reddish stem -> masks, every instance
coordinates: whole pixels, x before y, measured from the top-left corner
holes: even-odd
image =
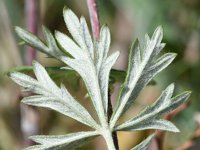
[[[98,13],[97,8],[97,4],[96,0],[87,0],[87,4],[89,11],[91,24],[92,28],[93,36],[95,40],[99,40],[100,30],[100,25]]]
[[[37,111],[32,107],[24,105],[22,105],[21,108],[21,127],[23,135],[24,140],[23,143],[23,147],[29,146],[34,144],[28,137],[34,134],[37,134],[38,132],[38,120],[39,116]],[[39,10],[39,1],[37,0],[25,0],[25,13],[27,30],[37,35],[38,31]],[[25,60],[25,64],[28,65],[32,65],[32,62],[35,58],[36,60],[36,51],[35,49],[31,47],[27,47],[26,51]]]
[[[25,12],[26,20],[27,30],[35,34],[39,33],[38,32],[38,28],[39,12],[38,10],[39,6],[39,1],[37,0],[26,0],[25,3]],[[27,65],[31,65],[33,60],[36,58],[36,50],[35,52],[34,48],[29,47],[27,48],[26,57],[26,63]]]

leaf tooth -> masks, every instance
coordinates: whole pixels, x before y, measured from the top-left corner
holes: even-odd
[[[165,54],[156,60],[153,64],[154,65],[152,65],[148,68],[146,72],[148,73],[153,72],[159,72],[163,70],[165,68],[170,64],[171,64],[172,61],[176,58],[177,54],[175,53],[167,53]]]
[[[75,58],[80,58],[84,56],[86,54],[84,54],[82,49],[78,46],[75,43],[75,42],[66,35],[58,31],[56,31],[55,34],[56,38],[58,42],[64,50]]]
[[[159,111],[160,110],[161,110],[166,107],[170,105],[171,101],[171,98],[173,94],[175,85],[173,84],[175,83],[173,83],[169,85],[162,93],[160,97],[152,106],[154,109],[155,110]]]
[[[47,53],[47,46],[37,37],[32,33],[23,29],[19,27],[15,27],[15,30],[18,36],[28,44],[36,48],[42,52],[45,53]]]
[[[158,112],[162,111],[165,108],[169,106],[171,102],[171,98],[174,90],[174,83],[171,84],[164,90],[159,98],[150,106],[149,106],[144,110],[136,117],[135,116],[134,120],[136,119],[149,118],[149,117],[154,115]]]
[[[84,41],[88,52],[89,52],[91,59],[94,59],[94,47],[90,33],[85,19],[86,18],[82,17],[80,19],[80,32]]]
[[[169,112],[175,109],[182,104],[188,100],[191,94],[191,91],[188,91],[184,92],[176,96],[171,99],[171,104],[160,112],[159,115],[161,115]]]
[[[105,25],[101,28],[100,35],[100,42],[102,43],[103,47],[103,53],[102,51],[104,59],[108,58],[107,57],[110,46],[111,41],[111,37],[109,28]]]
[[[54,37],[50,31],[49,29],[44,26],[42,26],[42,30],[45,38],[47,42],[48,48],[47,50],[50,55],[58,59],[59,59],[60,56],[64,55],[62,51],[58,48],[56,41],[54,38]]]
[[[153,39],[156,43],[156,45],[159,45],[160,44],[163,37],[163,30],[162,26],[158,26],[154,32],[153,36],[152,37],[152,41]]]
[[[49,76],[47,72],[43,66],[36,61],[33,61],[33,70],[37,79],[39,82],[40,83],[45,87],[51,91],[52,93],[54,92],[58,94],[60,91],[58,87],[52,80]]]
[[[173,132],[180,132],[178,128],[172,123],[169,121],[161,119],[157,120],[150,120],[146,119],[148,120],[143,120],[139,122],[134,121],[134,120],[123,124],[118,126],[115,130],[126,131],[135,131],[146,130],[150,129],[161,130]]]
[[[130,65],[129,70],[131,71],[130,74],[129,79],[127,80],[131,80],[131,78],[135,78],[134,77],[137,73],[138,72],[140,67],[139,68],[141,61],[142,57],[141,56],[141,51],[139,43],[139,42],[138,38],[134,43],[131,48],[132,49],[131,52],[133,56],[130,58],[129,57],[130,61]],[[133,68],[135,69],[130,69]]]
[[[80,34],[80,23],[78,18],[70,9],[66,8],[65,7],[63,11],[63,15],[64,17],[65,23],[70,33],[74,39],[79,45],[82,49],[83,49],[87,48],[85,46],[85,44]]]
[[[47,94],[47,91],[41,89],[43,89],[43,85],[42,87],[38,82],[38,81],[31,77],[25,74],[18,72],[11,72],[13,73],[9,73],[11,74],[9,75],[12,80],[21,86],[27,89],[25,90],[27,91],[31,92],[30,91],[41,94]]]

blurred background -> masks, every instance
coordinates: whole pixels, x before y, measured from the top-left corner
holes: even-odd
[[[159,149],[168,150],[200,150],[200,64],[200,0],[102,0],[98,0],[98,7],[101,24],[107,24],[111,31],[112,38],[111,51],[120,50],[121,55],[114,67],[116,69],[125,70],[127,66],[127,58],[130,45],[136,37],[143,43],[145,32],[151,35],[157,26],[162,25],[164,29],[164,37],[163,42],[167,44],[163,52],[176,52],[178,55],[174,62],[164,71],[154,78],[156,85],[148,86],[142,91],[135,104],[123,119],[139,112],[142,108],[156,100],[163,89],[169,84],[173,82],[176,84],[175,94],[188,90],[193,91],[192,95],[187,103],[165,117],[173,122],[182,131],[177,134],[159,132],[157,137],[149,148],[153,150]],[[0,150],[18,150],[29,145],[33,144],[27,137],[33,134],[63,134],[78,131],[87,130],[89,129],[73,120],[53,111],[40,108],[27,107],[19,102],[25,94],[20,92],[20,88],[9,79],[6,74],[11,68],[22,65],[30,65],[30,59],[27,53],[30,48],[26,47],[16,35],[14,31],[14,26],[19,26],[35,33],[42,39],[41,26],[45,25],[53,32],[57,30],[67,33],[62,15],[63,7],[66,6],[70,8],[79,16],[84,15],[89,23],[89,14],[85,0],[5,0],[0,0]],[[87,97],[84,85],[78,76],[64,75],[58,73],[56,77],[54,72],[54,79],[58,82],[64,82],[72,94],[92,112],[93,110]],[[120,146],[120,150],[128,150],[138,143],[148,135],[151,131],[131,132],[118,132]],[[54,59],[48,58],[43,54],[37,51],[35,59],[45,66],[61,66],[62,64]],[[95,140],[79,149],[98,150],[106,150],[106,146],[101,138],[96,138]],[[115,83],[112,97],[114,102],[120,83]],[[33,4],[37,11],[30,11]]]

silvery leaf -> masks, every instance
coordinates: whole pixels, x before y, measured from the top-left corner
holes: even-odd
[[[159,120],[154,119],[152,120],[147,120],[139,122],[134,122],[134,120],[127,123],[125,123],[116,127],[115,130],[120,131],[120,130],[123,131],[131,131],[148,130],[148,129],[163,130],[173,132],[179,132],[179,128],[178,130],[177,127],[170,122],[166,120],[159,119]]]
[[[82,27],[78,18],[70,9],[64,8],[63,13],[64,19],[67,27],[70,33],[74,39],[85,53],[87,53],[88,57],[90,54],[90,50],[92,49],[87,49],[87,45],[89,40],[90,39],[84,40],[84,37],[88,37],[91,36],[87,34],[89,34],[89,32],[85,32],[81,31],[81,30],[85,29],[85,25],[84,28],[82,24]],[[84,42],[88,41],[87,42],[87,43]],[[82,23],[83,25],[83,20]],[[86,34],[88,35],[83,35]]]
[[[123,113],[127,111],[129,107],[130,107],[137,97],[142,89],[144,88],[153,77],[168,66],[174,59],[176,55],[172,53],[168,53],[157,59],[153,58],[157,55],[157,48],[155,47],[158,47],[160,43],[162,35],[162,31],[159,27],[154,33],[154,34],[151,39],[146,38],[148,43],[143,52],[141,49],[137,40],[135,43],[131,48],[131,51],[129,57],[129,64],[126,79],[124,83],[120,92],[119,98],[115,107],[114,112],[112,116],[111,123],[111,127],[113,127],[116,122]]]
[[[15,27],[15,30],[18,36],[28,44],[36,48],[42,52],[45,53],[45,51],[47,47],[40,39],[30,32],[23,29],[19,27]]]
[[[99,84],[98,79],[96,74],[95,69],[93,65],[91,65],[89,61],[84,59],[73,59],[65,57],[62,57],[61,60],[80,74],[84,81],[93,104],[96,110],[96,111],[100,118],[103,117],[105,114],[104,110],[101,96],[101,92],[99,88]],[[100,117],[101,114],[102,116]],[[104,116],[105,117],[107,116]]]
[[[96,50],[97,48],[96,53],[96,62],[97,72],[99,72],[101,67],[101,65],[106,58],[107,58],[109,49],[110,47],[110,40],[111,42],[110,36],[110,32],[108,28],[109,27],[104,26],[101,28],[100,35],[100,39],[97,43]]]
[[[164,47],[166,43],[162,43],[163,33],[162,27],[158,27],[151,38],[146,33],[144,48],[141,48],[138,40],[133,44],[130,51],[128,68],[125,80],[123,84],[110,121],[107,116],[108,106],[109,79],[111,69],[119,55],[119,51],[108,56],[108,52],[110,47],[110,30],[105,25],[101,28],[99,40],[93,42],[86,21],[84,17],[79,18],[69,9],[64,8],[63,14],[66,25],[73,39],[66,35],[60,32],[56,32],[56,38],[59,45],[58,47],[54,37],[48,29],[43,26],[43,32],[46,40],[46,44],[41,40],[31,33],[16,26],[16,32],[25,42],[43,52],[64,62],[68,67],[64,66],[63,69],[70,68],[78,73],[82,78],[86,86],[87,90],[98,116],[100,124],[95,121],[88,112],[68,91],[63,84],[59,87],[54,83],[47,73],[43,66],[36,62],[33,65],[33,69],[36,79],[24,74],[16,72],[11,72],[10,77],[27,91],[33,92],[35,95],[26,97],[21,101],[29,105],[43,107],[55,110],[78,121],[95,129],[97,131],[79,132],[66,135],[50,136],[34,136],[30,138],[39,144],[26,149],[31,150],[40,150],[73,149],[90,140],[98,135],[102,135],[105,139],[109,149],[115,150],[112,135],[112,131],[129,131],[153,129],[165,130],[175,132],[179,131],[170,121],[159,119],[162,115],[176,108],[188,99],[190,92],[185,92],[177,96],[173,97],[174,85],[172,84],[163,91],[158,99],[135,117],[121,124],[116,126],[118,120],[129,108],[135,100],[141,91],[157,74],[168,66],[174,59],[177,54],[171,53],[167,53],[158,58],[158,55]],[[148,136],[148,138],[131,150],[145,150],[150,142],[154,135]],[[121,80],[124,80],[124,74]],[[119,71],[114,72],[119,74]]]
[[[57,31],[55,35],[57,40],[61,46],[62,46],[64,50],[75,58],[80,58],[84,56],[85,55],[79,46],[71,39],[66,35],[62,33]]]
[[[171,84],[164,90],[159,98],[150,106],[146,107],[140,114],[135,117],[116,127],[116,130],[126,130],[130,129],[131,130],[146,129],[157,129],[170,131],[175,132],[179,131],[178,130],[173,124],[167,121],[156,119],[159,117],[163,114],[168,112],[176,108],[181,104],[187,100],[190,94],[189,92],[185,92],[180,95],[176,96],[177,97],[172,98],[172,96],[174,89],[174,84]]]
[[[85,19],[86,18],[82,17],[80,19],[80,32],[81,34],[87,49],[89,51],[90,55],[91,58],[94,59],[94,47],[90,33]]]
[[[59,88],[51,79],[44,68],[44,67],[39,64],[39,63],[35,62],[34,65],[34,72],[37,78],[37,80],[33,79],[33,78],[21,73],[11,73],[10,76],[15,82],[26,88],[30,91],[34,92],[36,94],[40,94],[23,98],[23,102],[29,105],[44,107],[52,109],[57,111],[78,121],[94,128],[96,128],[97,124],[85,108],[74,99],[65,88],[62,84],[61,88]]]
[[[109,82],[109,78],[110,72],[112,67],[116,61],[119,55],[119,52],[116,52],[114,53],[106,59],[106,61],[102,64],[99,74],[99,80],[100,88],[102,95],[103,102],[105,110],[106,114],[107,113],[108,103],[108,94]]]
[[[25,150],[56,150],[65,149],[69,149],[71,150],[76,148],[80,146],[93,139],[97,136],[98,136],[98,133],[94,131],[89,131],[85,132],[81,132],[73,133],[65,135],[52,135],[48,136],[44,135],[31,136],[30,139],[41,145],[37,145],[26,148]]]
[[[47,55],[50,55],[58,59],[59,59],[60,56],[65,55],[59,48],[57,45],[56,40],[55,40],[53,35],[52,34],[49,30],[50,29],[47,29],[44,25],[43,27],[43,33],[47,42],[48,49],[47,47],[46,51]]]
[[[67,57],[61,57],[61,60],[70,67],[72,68],[80,74],[84,81],[87,89],[100,120],[100,121],[105,120],[106,116],[107,106],[108,101],[107,97],[108,89],[108,84],[109,74],[112,66],[115,62],[117,58],[117,54],[108,57],[108,52],[110,44],[110,33],[108,27],[102,27],[99,41],[95,42],[96,45],[94,47],[88,27],[86,23],[85,18],[81,17],[80,22],[76,15],[69,9],[64,9],[64,17],[66,25],[68,29],[75,41],[81,49],[80,56],[82,57],[76,56],[72,59]],[[62,47],[73,56],[73,53],[78,53],[73,48],[69,51],[69,45],[63,46],[67,44],[63,43],[68,40],[63,39],[62,37],[63,41],[57,35],[57,38]],[[96,51],[93,49],[96,48]],[[107,65],[105,68],[105,64]],[[106,68],[108,69],[103,69]]]
[[[52,57],[59,58],[59,56],[64,55],[59,49],[52,34],[51,33],[47,28],[43,26],[43,31],[45,38],[47,42],[46,44],[33,34],[32,33],[25,30],[19,27],[16,27],[15,30],[19,37],[23,40],[28,44],[33,47],[35,47],[35,48],[43,53],[44,53],[51,56]]]

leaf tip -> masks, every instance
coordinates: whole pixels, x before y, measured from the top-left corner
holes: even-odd
[[[33,60],[32,63],[33,66],[35,66],[39,64],[36,60]]]
[[[14,28],[17,33],[22,30],[24,29],[20,28],[22,27],[16,26]]]
[[[27,104],[28,106],[28,103],[26,99],[25,98],[21,100],[21,103]]]
[[[71,9],[66,6],[64,6],[63,11],[63,15],[70,13],[73,13]]]
[[[188,99],[192,93],[192,91],[186,91],[185,94],[187,98]]]
[[[69,9],[66,5],[65,5],[63,9],[63,11],[65,11]]]
[[[167,87],[173,91],[175,87],[175,85],[176,84],[172,83]]]
[[[163,34],[163,27],[164,26],[160,25],[156,28],[156,31],[162,34]]]

